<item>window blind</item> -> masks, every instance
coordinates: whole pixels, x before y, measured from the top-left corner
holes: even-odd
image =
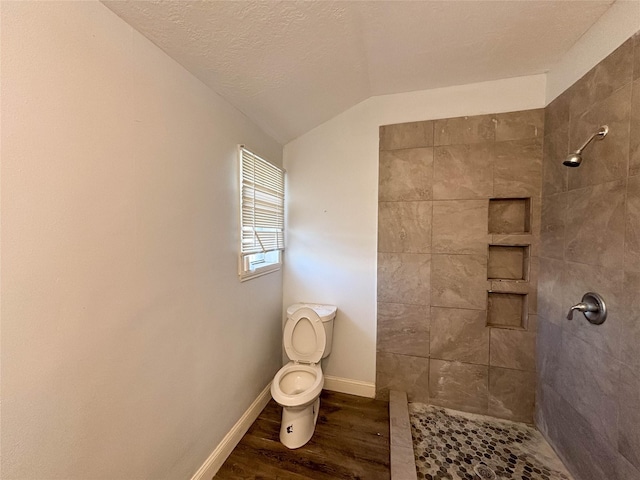
[[[284,172],[280,169],[245,148],[240,146],[241,202],[241,256],[284,249]]]

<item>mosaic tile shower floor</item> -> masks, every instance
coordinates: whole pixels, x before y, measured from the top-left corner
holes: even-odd
[[[409,403],[409,409],[418,479],[435,480],[473,480],[492,477],[479,477],[474,472],[474,467],[484,464],[494,471],[496,479],[531,480],[571,480],[572,478],[546,441],[537,430],[524,424],[506,421],[484,416],[465,413],[418,403]]]

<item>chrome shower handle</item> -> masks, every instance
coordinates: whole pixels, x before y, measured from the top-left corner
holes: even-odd
[[[594,304],[583,302],[581,302],[571,307],[566,318],[569,320],[573,320],[573,313],[576,309],[581,312],[595,312],[599,311],[599,307]]]
[[[578,311],[582,312],[587,320],[592,324],[599,325],[605,321],[607,316],[607,308],[603,298],[598,294],[594,292],[588,292],[583,295],[581,302],[571,307],[566,318],[569,320],[573,320],[573,315],[574,311]]]

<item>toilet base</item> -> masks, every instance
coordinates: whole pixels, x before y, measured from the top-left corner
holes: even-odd
[[[314,432],[319,410],[320,402],[319,396],[314,402],[307,406],[299,408],[295,407],[283,407],[280,435],[280,439],[281,443],[290,449],[295,449],[303,446],[310,440]]]

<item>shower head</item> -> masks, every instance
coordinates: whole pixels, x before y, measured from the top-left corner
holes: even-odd
[[[570,167],[579,167],[582,161],[582,157],[581,153],[577,152],[576,152],[569,154],[563,162],[563,165]]]
[[[581,165],[582,159],[582,152],[591,141],[595,139],[602,140],[607,134],[609,130],[608,125],[602,125],[596,133],[592,134],[586,142],[578,149],[574,152],[570,153],[563,162],[563,165],[570,167],[577,167]]]

